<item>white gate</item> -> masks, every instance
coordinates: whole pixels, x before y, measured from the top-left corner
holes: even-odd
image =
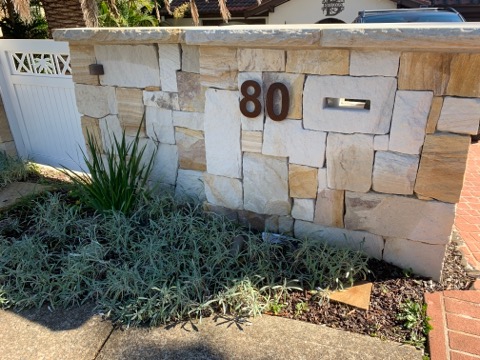
[[[77,110],[73,83],[71,73],[68,43],[48,40],[0,40],[0,87],[6,112],[18,152],[23,157],[38,163],[45,164],[57,167],[64,166],[74,170],[85,169],[81,150],[86,151],[81,127],[80,116]]]

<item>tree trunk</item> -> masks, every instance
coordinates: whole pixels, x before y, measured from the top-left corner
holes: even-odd
[[[55,0],[42,0],[42,2],[49,28],[50,37],[52,30],[59,28],[71,28],[84,27],[86,26],[80,0],[65,0],[61,1]]]
[[[8,14],[8,18],[13,20],[15,13],[14,7],[13,0],[6,0],[6,6]]]

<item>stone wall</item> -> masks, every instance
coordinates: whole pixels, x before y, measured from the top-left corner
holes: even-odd
[[[11,133],[8,121],[4,107],[2,98],[0,96],[0,152],[6,152],[8,155],[15,156],[17,155],[16,149],[13,137]]]
[[[353,26],[267,27],[133,30],[59,30],[53,37],[70,41],[73,75],[83,128],[92,131],[107,149],[113,134],[120,135],[122,130],[132,137],[144,116],[146,121],[140,135],[151,154],[156,150],[154,178],[174,190],[177,196],[188,196],[205,202],[207,208],[263,230],[292,234],[297,237],[322,237],[334,244],[362,249],[369,255],[438,279],[462,186],[470,136],[477,133],[480,119],[480,83],[478,79],[480,64],[480,27],[471,24],[458,26],[385,28]],[[289,91],[289,109],[285,121],[272,121],[265,109],[267,91],[273,83],[284,83]],[[240,112],[241,84],[252,79],[261,85],[260,114],[253,119]],[[88,75],[88,64],[103,64],[105,75]],[[328,98],[345,105],[350,107],[330,106]]]

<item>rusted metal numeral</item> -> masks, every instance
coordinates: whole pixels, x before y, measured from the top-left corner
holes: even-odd
[[[270,118],[275,121],[280,121],[284,120],[287,116],[289,111],[289,107],[290,101],[288,88],[284,84],[280,83],[273,83],[269,88],[267,92],[266,105],[267,109],[267,113]],[[279,115],[275,113],[274,104],[274,97],[277,90],[280,92],[281,98],[281,107]]]
[[[277,121],[283,120],[287,117],[289,110],[290,100],[288,88],[283,83],[273,83],[268,89],[266,99],[266,110],[268,115],[272,120]],[[261,114],[262,105],[259,99],[261,92],[261,87],[258,82],[251,80],[246,80],[241,86],[241,94],[244,96],[240,102],[240,109],[242,114],[246,117],[250,118],[254,118]],[[280,92],[281,100],[281,106],[279,115],[275,113],[275,106],[274,98],[278,90]],[[250,101],[253,105],[253,110],[249,111],[247,106]],[[249,94],[248,89],[253,87],[253,93]]]
[[[261,103],[258,99],[261,93],[261,86],[257,82],[252,80],[248,80],[243,83],[241,87],[241,94],[243,95],[243,99],[240,102],[240,109],[243,115],[249,118],[254,118],[261,114]],[[253,106],[253,110],[249,111],[247,107],[248,102],[252,102]],[[249,88],[253,88],[253,93],[249,95],[248,90]]]

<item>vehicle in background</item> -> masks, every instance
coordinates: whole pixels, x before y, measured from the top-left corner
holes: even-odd
[[[464,22],[466,21],[461,14],[452,8],[415,8],[413,9],[398,9],[376,10],[368,10],[360,11],[352,23],[401,23],[434,22]]]

